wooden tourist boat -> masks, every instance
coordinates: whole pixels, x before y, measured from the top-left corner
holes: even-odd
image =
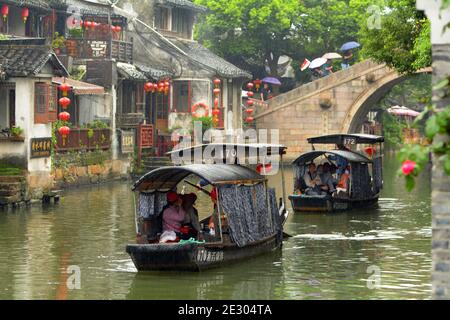
[[[159,168],[148,173],[139,179],[133,187],[136,199],[136,227],[139,243],[127,245],[126,249],[139,271],[162,270],[197,271],[225,265],[237,261],[246,259],[281,248],[283,239],[283,225],[287,216],[287,211],[279,208],[274,188],[269,190],[266,177],[252,169],[238,164],[193,164]],[[166,193],[182,186],[195,178],[207,182],[207,188],[215,188],[218,194],[216,208],[213,214],[217,220],[219,229],[214,237],[205,236],[205,242],[198,241],[167,243],[159,243],[158,237],[161,232],[158,228],[149,227],[149,221],[155,225],[161,210],[164,205]],[[206,228],[210,216],[200,222]],[[281,157],[285,152],[285,147],[280,147],[279,152]],[[184,149],[177,152],[180,153],[188,151]],[[203,149],[207,146],[199,146]]]
[[[382,168],[383,137],[363,134],[337,134],[311,138],[307,140],[313,146],[313,151],[303,154],[293,162],[295,183],[294,194],[289,196],[294,212],[335,212],[349,210],[354,208],[369,207],[377,204],[380,192],[383,187]],[[333,193],[327,192],[311,192],[306,185],[303,177],[307,174],[309,165],[313,163],[327,162],[334,166],[336,158],[345,159],[344,163],[347,163],[350,172],[347,182],[347,188]],[[319,151],[315,150],[314,144],[336,145],[336,149]],[[362,150],[357,148],[362,146]]]

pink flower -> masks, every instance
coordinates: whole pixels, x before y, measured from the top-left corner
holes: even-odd
[[[402,171],[405,176],[407,176],[411,174],[414,170],[416,166],[416,164],[415,162],[410,160],[407,160],[403,162],[402,167]]]

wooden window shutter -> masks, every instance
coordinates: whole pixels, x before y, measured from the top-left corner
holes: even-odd
[[[49,85],[47,86],[48,90],[49,103],[48,106],[48,120],[49,122],[53,122],[57,120],[58,101],[58,90],[56,85]]]
[[[35,83],[35,102],[34,119],[34,123],[37,124],[44,124],[48,123],[48,99],[48,84],[44,83],[40,83],[39,82]]]

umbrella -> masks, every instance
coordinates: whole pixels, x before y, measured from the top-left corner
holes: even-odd
[[[310,69],[315,69],[320,67],[326,63],[327,61],[327,59],[323,58],[317,58],[313,60],[309,66]]]
[[[360,47],[360,44],[356,42],[352,41],[353,42],[348,42],[343,45],[340,50],[343,51],[345,51],[353,49]]]
[[[391,114],[398,116],[406,116],[415,117],[419,116],[420,113],[418,112],[403,106],[396,106],[389,108],[387,111]]]
[[[307,59],[306,58],[300,67],[301,72],[302,71],[306,70],[309,66],[311,62]]]
[[[262,82],[275,85],[281,85],[281,83],[277,78],[271,77],[264,77],[266,78],[262,79]]]
[[[331,53],[327,53],[322,56],[322,58],[327,59],[327,60],[330,59],[341,59],[342,57],[341,55],[335,52],[329,52]]]

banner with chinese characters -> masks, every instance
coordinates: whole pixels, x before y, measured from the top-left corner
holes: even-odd
[[[122,154],[134,153],[135,141],[135,135],[134,131],[121,131],[121,150]]]
[[[52,145],[52,141],[51,137],[47,137],[49,138],[32,138],[31,141],[31,152],[30,157],[33,158],[43,158],[50,157],[51,155]]]

